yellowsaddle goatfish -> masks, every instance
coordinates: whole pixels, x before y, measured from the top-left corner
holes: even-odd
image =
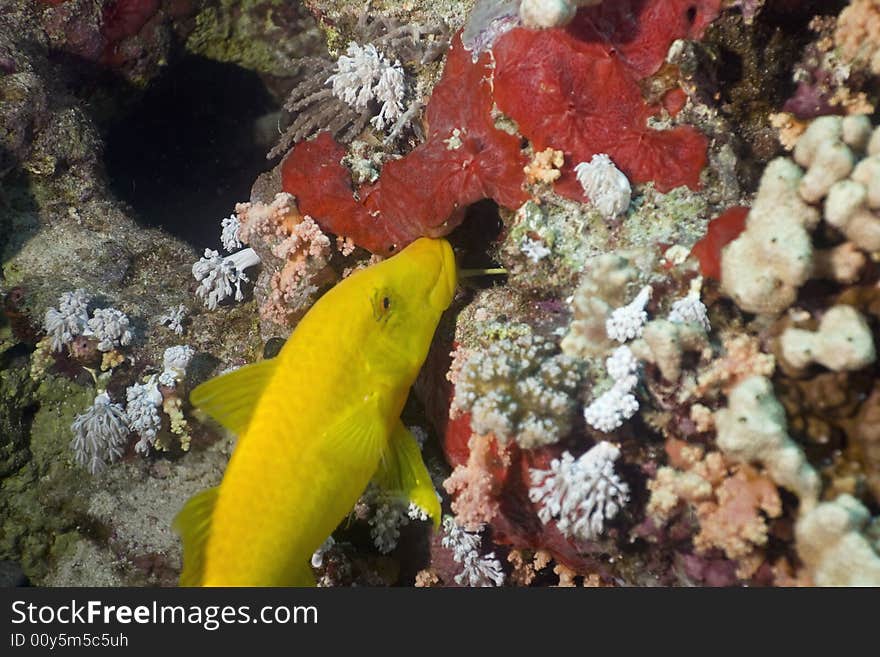
[[[414,438],[399,419],[409,391],[425,359],[441,314],[450,305],[458,279],[453,252],[447,240],[422,238],[413,243],[392,258],[355,273],[326,293],[304,316],[277,357],[244,367],[200,384],[191,394],[191,401],[240,437],[220,485],[191,497],[173,523],[183,539],[184,563],[180,584],[186,586],[307,586],[316,583],[309,564],[311,555],[349,513],[371,479],[388,490],[398,491],[439,522],[440,504]]]

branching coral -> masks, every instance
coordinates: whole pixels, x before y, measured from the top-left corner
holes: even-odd
[[[865,319],[857,310],[850,306],[841,305],[832,307],[823,314],[817,331],[813,332],[795,328],[787,328],[780,337],[782,356],[787,363],[797,368],[803,368],[815,362],[835,371],[845,371],[862,369],[875,361],[876,355],[872,333]]]
[[[639,360],[655,364],[666,381],[677,382],[681,375],[683,359],[686,353],[700,353],[705,361],[712,355],[705,329],[699,324],[691,322],[675,322],[658,318],[648,323],[642,332],[642,337],[631,344],[632,351]]]
[[[92,318],[88,320],[87,328],[82,335],[92,337],[98,341],[97,348],[103,352],[108,352],[116,347],[129,345],[133,337],[129,327],[129,319],[124,313],[114,308],[95,309]]]
[[[874,0],[852,0],[848,6],[841,12],[838,18],[834,39],[837,46],[840,50],[842,56],[846,61],[866,66],[875,74],[880,74],[880,4]]]
[[[74,437],[71,444],[76,463],[88,469],[92,476],[103,470],[107,462],[114,462],[122,456],[129,433],[129,419],[120,404],[113,404],[105,391],[97,395],[92,406],[84,413],[77,416],[71,426]]]
[[[161,425],[161,416],[159,410],[162,404],[163,398],[158,388],[156,378],[152,377],[143,384],[137,383],[129,387],[126,391],[127,404],[126,413],[131,431],[137,433],[140,438],[134,449],[139,453],[145,454],[156,441]]]
[[[453,412],[470,412],[472,426],[478,434],[492,433],[501,441],[515,440],[523,449],[555,443],[567,434],[571,427],[576,411],[574,395],[581,378],[580,368],[574,358],[556,353],[556,347],[539,336],[526,335],[513,339],[505,339],[490,344],[486,350],[474,354],[463,366],[457,378],[453,403]]]
[[[606,361],[606,369],[612,381],[611,387],[592,402],[584,409],[584,417],[586,422],[595,429],[607,433],[619,428],[624,421],[632,417],[639,410],[639,404],[633,392],[638,383],[638,363],[629,346],[621,346],[614,351]]]
[[[606,321],[606,332],[609,338],[621,343],[641,336],[643,327],[648,318],[645,308],[651,297],[653,289],[649,286],[644,286],[630,303],[614,310]]]
[[[716,411],[717,443],[726,456],[743,463],[759,462],[777,484],[793,492],[800,498],[802,507],[809,510],[817,501],[820,485],[819,475],[808,462],[802,448],[788,436],[785,411],[774,395],[772,384],[764,377],[754,376],[743,381],[730,391],[727,408]]]
[[[720,390],[726,394],[741,382],[753,376],[770,377],[775,370],[775,360],[773,356],[761,352],[760,343],[756,338],[729,330],[722,335],[722,353],[708,364],[700,371],[694,391],[695,396],[704,397],[714,391]]]
[[[702,327],[707,332],[711,329],[711,325],[708,316],[706,307],[700,299],[699,294],[689,293],[688,295],[675,301],[672,306],[668,315],[668,321],[679,324],[685,324],[690,323]]]
[[[702,555],[713,549],[723,550],[727,558],[738,562],[737,575],[744,579],[751,577],[765,558],[760,550],[768,541],[768,518],[779,517],[783,511],[775,483],[747,464],[731,467],[719,452],[705,453],[703,448],[673,440],[666,443],[672,466],[662,466],[648,483],[651,496],[645,512],[658,524],[665,525],[684,502],[692,508],[699,523],[700,530],[693,538],[694,549]]]
[[[816,586],[880,586],[880,546],[873,546],[863,533],[871,518],[867,508],[850,495],[845,494],[830,502],[823,502],[800,517],[795,528],[798,553],[807,566]]]
[[[496,128],[492,115],[491,60],[487,54],[474,63],[458,38],[449,54],[442,78],[435,87],[426,109],[427,141],[401,159],[386,163],[377,183],[359,192],[359,200],[353,196],[350,173],[340,164],[346,152],[325,131],[312,141],[299,143],[282,164],[283,189],[296,196],[299,209],[315,218],[325,230],[348,237],[371,252],[387,255],[421,236],[438,236],[448,233],[462,220],[464,207],[485,198],[492,198],[504,207],[517,208],[527,199],[523,189],[525,161],[517,137]]]
[[[161,325],[166,326],[178,336],[182,335],[185,331],[183,324],[188,313],[186,306],[180,303],[177,307],[170,308],[163,314],[159,316],[157,321]]]
[[[355,139],[371,124],[379,131],[390,129],[392,138],[401,132],[404,123],[414,123],[420,104],[416,98],[408,110],[404,111],[404,97],[411,94],[405,68],[410,65],[423,65],[438,58],[447,46],[446,27],[441,25],[401,24],[387,18],[374,18],[364,11],[355,29],[355,34],[362,45],[351,43],[347,53],[338,58],[311,56],[294,62],[295,70],[302,78],[287,99],[284,109],[294,117],[279,142],[269,154],[270,158],[283,154],[290,146],[325,130],[346,144]]]
[[[460,223],[465,207],[487,197],[512,210],[528,200],[523,190],[525,162],[518,137],[496,119],[496,107],[512,119],[535,153],[551,148],[563,151],[567,164],[556,188],[580,201],[584,194],[573,172],[573,166],[606,152],[635,183],[653,181],[662,192],[681,185],[697,186],[706,158],[706,138],[693,128],[681,126],[661,131],[648,127],[647,120],[660,110],[644,102],[638,81],[659,69],[671,40],[700,31],[714,14],[709,2],[623,2],[581,10],[569,28],[545,30],[512,29],[496,39],[490,54],[475,48],[471,54],[457,37],[426,109],[427,141],[404,157],[386,163],[376,183],[353,191],[349,172],[340,163],[346,154],[329,133],[321,133],[314,141],[298,143],[282,164],[283,190],[296,195],[300,210],[314,217],[325,230],[345,236],[375,253],[387,255],[418,237],[446,235]],[[692,26],[688,12],[698,10]]]
[[[404,113],[404,97],[406,93],[405,75],[399,61],[391,62],[370,43],[363,47],[352,41],[348,47],[347,54],[340,56],[336,63],[335,72],[327,80],[333,95],[343,100],[357,112],[363,112],[372,101],[380,105],[378,112],[370,121],[375,128],[381,131],[392,126]]]
[[[456,521],[469,531],[476,531],[483,525],[492,521],[497,514],[499,506],[498,497],[500,490],[499,472],[503,472],[510,464],[510,458],[505,447],[497,443],[494,436],[473,434],[468,440],[468,452],[467,464],[457,465],[452,473],[443,483],[444,489],[454,497],[450,506],[456,515]]]
[[[499,561],[494,556],[494,552],[483,556],[480,552],[482,539],[478,533],[470,533],[458,526],[453,518],[446,516],[443,522],[444,533],[441,544],[453,552],[453,559],[462,566],[462,572],[455,576],[455,581],[461,585],[472,587],[501,586],[504,582],[505,576]]]
[[[166,349],[163,356],[163,362],[164,368],[163,372],[158,379],[158,383],[163,386],[172,387],[176,386],[177,382],[184,378],[187,367],[195,352],[193,348],[187,345],[177,345]]]
[[[597,444],[576,460],[569,452],[563,453],[560,459],[553,459],[548,470],[533,469],[531,473],[530,499],[539,506],[538,516],[544,524],[555,518],[559,529],[564,535],[583,540],[593,540],[603,533],[606,520],[613,519],[629,500],[629,486],[622,481],[614,470],[614,464],[620,455],[620,449],[610,443],[604,441]]]
[[[228,217],[221,220],[221,242],[225,250],[230,253],[238,250],[242,248],[243,244],[240,240],[240,233],[241,223],[237,214],[233,214]]]

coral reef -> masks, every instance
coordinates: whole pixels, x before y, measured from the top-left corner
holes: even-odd
[[[880,327],[880,129],[873,124],[880,71],[880,15],[877,1],[768,3],[761,0],[394,0],[278,2],[274,0],[9,0],[0,17],[0,553],[34,585],[175,585],[183,564],[172,521],[186,498],[219,482],[235,440],[188,401],[191,390],[216,374],[274,356],[319,298],[340,281],[424,236],[449,238],[462,271],[459,288],[403,411],[443,505],[441,528],[435,532],[426,512],[374,482],[310,560],[319,586],[880,586],[880,387],[875,341]],[[158,116],[150,96],[195,61],[250,71],[255,89],[219,84],[230,99],[184,123],[180,106]],[[214,160],[242,170],[243,185],[224,196],[225,181],[207,173],[181,213],[176,179],[153,211],[126,194],[142,183],[116,167],[136,159],[154,176],[155,162],[200,170]],[[131,108],[141,109],[174,136],[197,127],[226,150],[149,154],[113,137],[140,131]],[[242,127],[241,135],[208,124],[213,112]],[[269,99],[247,121],[256,89]],[[341,337],[338,350],[358,350]]]

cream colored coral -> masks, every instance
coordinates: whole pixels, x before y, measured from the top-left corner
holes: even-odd
[[[563,353],[572,357],[585,358],[602,355],[614,345],[606,333],[606,321],[615,309],[624,305],[628,299],[628,291],[638,279],[638,270],[632,266],[629,259],[619,254],[610,253],[596,257],[588,264],[587,273],[572,298],[572,306],[574,317],[567,334],[561,343]]]
[[[861,248],[870,251],[880,250],[880,218],[872,212],[868,205],[868,191],[864,185],[853,180],[847,179],[839,182],[832,186],[825,204],[825,216],[828,223],[835,227]]]
[[[819,586],[880,586],[880,554],[863,533],[870,520],[870,515],[866,507],[850,495],[844,493],[833,501],[820,504],[800,517],[795,528],[795,534],[798,553],[810,572],[814,583]]]
[[[876,358],[875,348],[871,331],[865,319],[857,310],[850,306],[841,305],[832,307],[823,315],[817,331],[813,332],[795,328],[787,328],[780,337],[780,343],[783,359],[789,364],[797,368],[806,367],[815,362],[835,371],[848,371],[861,369],[874,362]]]
[[[880,128],[874,129],[866,115],[826,116],[815,119],[797,141],[792,158],[778,158],[767,166],[743,233],[722,251],[722,290],[744,310],[761,314],[779,313],[793,303],[801,286],[810,278],[827,278],[843,283],[855,282],[865,261],[853,247],[870,252],[880,251],[880,157]],[[811,234],[821,218],[816,206],[824,200],[825,221],[845,235],[850,243],[827,251],[814,251]]]
[[[865,256],[852,241],[844,243],[829,249],[819,249],[814,252],[813,274],[814,278],[826,279],[848,284],[856,281],[867,261]]]
[[[814,468],[808,463],[802,448],[789,437],[784,409],[775,397],[771,382],[765,377],[755,376],[744,380],[730,391],[727,408],[716,411],[717,444],[724,454],[736,461],[760,463],[775,483],[795,493],[800,498],[802,508],[811,508],[815,503],[820,489],[820,479]]]
[[[798,192],[803,178],[803,171],[788,158],[778,158],[770,163],[765,170],[757,196],[747,219],[745,231],[722,251],[722,290],[745,311],[766,314],[781,312],[795,301],[799,287],[807,281],[812,270],[813,248],[809,231],[819,220],[818,212],[802,200]]]
[[[674,322],[663,319],[655,319],[645,325],[641,338],[631,343],[630,348],[637,359],[657,365],[663,378],[671,382],[679,381],[682,363],[685,353],[696,352],[707,358],[711,356],[706,332],[699,324]]]
[[[867,204],[872,209],[880,209],[880,154],[872,154],[867,157],[858,163],[852,173],[851,179],[865,187]],[[875,131],[875,135],[880,135],[880,129]]]
[[[795,162],[806,169],[805,173],[799,187],[801,198],[810,203],[818,202],[826,195],[833,184],[847,177],[851,172],[855,164],[855,156],[850,148],[843,140],[843,120],[836,116],[823,116],[813,121],[798,141],[793,154]]]

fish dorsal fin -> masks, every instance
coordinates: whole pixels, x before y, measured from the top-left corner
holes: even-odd
[[[218,494],[219,487],[213,487],[200,492],[190,498],[175,518],[172,526],[182,538],[183,546],[183,568],[179,582],[180,586],[200,586],[203,582],[205,559],[205,549],[210,530],[213,513]]]
[[[421,455],[421,451],[413,435],[399,420],[384,450],[374,480],[379,486],[388,491],[399,494],[425,512],[432,518],[435,528],[439,527],[441,511],[439,499]]]
[[[196,387],[190,395],[190,400],[193,405],[201,409],[234,433],[240,434],[247,428],[254,410],[266,386],[276,371],[277,364],[276,359],[269,359],[257,363],[246,365],[234,371],[213,378]]]

